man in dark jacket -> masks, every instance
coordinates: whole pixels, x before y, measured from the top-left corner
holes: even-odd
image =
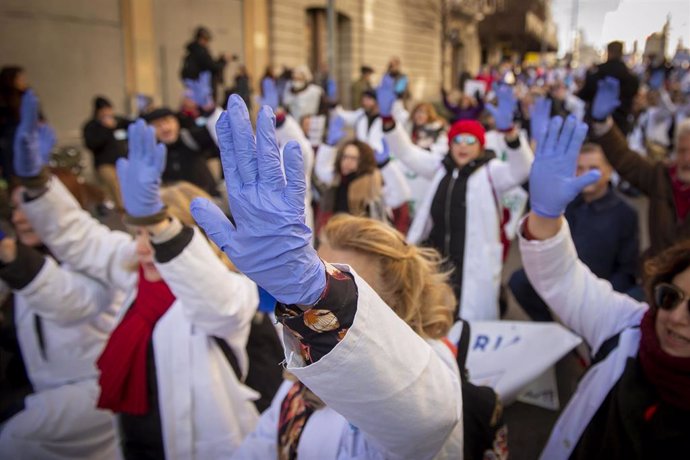
[[[96,96],[94,100],[93,118],[83,126],[83,136],[85,145],[93,154],[97,171],[117,209],[122,209],[120,190],[115,168],[115,164],[118,158],[127,156],[127,127],[131,121],[123,117],[115,115],[111,102],[103,96]]]
[[[213,81],[212,88],[214,100],[216,100],[216,88],[217,84],[222,83],[223,77],[222,73],[227,62],[224,54],[220,56],[217,60],[213,59],[210,53],[209,44],[212,38],[210,31],[206,28],[201,26],[196,29],[195,33],[194,40],[186,45],[187,53],[184,59],[181,71],[181,80],[189,79],[196,80],[202,71],[211,71]]]
[[[180,123],[174,112],[168,108],[158,108],[144,116],[145,121],[153,126],[156,132],[157,140],[165,144],[167,149],[166,167],[162,176],[163,182],[187,181],[197,186],[213,196],[217,196],[218,192],[215,180],[207,164],[208,156],[204,153],[212,147],[213,141],[208,132],[206,127],[186,128],[181,128]]]
[[[626,293],[635,286],[639,249],[638,215],[633,208],[621,199],[609,183],[612,170],[600,146],[591,143],[583,145],[578,160],[577,175],[585,174],[590,170],[597,169],[602,173],[599,181],[585,188],[578,198],[569,204],[565,213],[578,256],[597,277],[608,280],[616,291]],[[511,276],[509,286],[515,298],[533,321],[551,321],[552,317],[548,307],[534,289],[527,278],[524,270],[520,269]]]
[[[620,82],[620,98],[621,104],[612,115],[615,123],[624,134],[629,134],[632,128],[632,114],[631,112],[633,100],[639,89],[639,79],[633,74],[632,74],[622,59],[623,53],[623,43],[615,41],[608,44],[607,49],[607,61],[597,66],[588,74],[584,85],[577,95],[581,99],[590,105],[596,93],[598,82],[606,77],[614,77]]]

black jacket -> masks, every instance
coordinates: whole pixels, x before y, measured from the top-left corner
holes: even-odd
[[[214,77],[214,80],[219,78],[222,70],[226,64],[225,58],[214,60],[209,51],[208,48],[195,41],[189,43],[186,48],[187,54],[184,59],[181,74],[181,79],[197,79],[200,73],[206,71],[210,71]]]
[[[186,181],[194,184],[213,196],[217,196],[218,192],[215,181],[206,163],[208,156],[203,152],[206,147],[203,142],[204,137],[193,135],[197,132],[190,130],[182,129],[176,142],[167,145],[167,156],[166,167],[163,173],[162,178],[163,182],[170,182]]]
[[[106,164],[110,164],[114,165],[118,158],[127,156],[127,138],[116,139],[115,134],[117,130],[126,130],[131,121],[121,117],[116,117],[116,128],[109,128],[103,125],[98,120],[93,119],[86,123],[83,128],[83,136],[86,147],[91,150],[94,156],[95,165],[98,166]]]
[[[620,98],[621,104],[612,114],[614,121],[619,128],[626,134],[630,132],[632,128],[631,112],[633,100],[639,89],[639,79],[632,73],[621,59],[614,59],[601,64],[588,73],[585,83],[578,96],[589,105],[593,100],[597,90],[598,81],[606,77],[615,77],[620,83]]]

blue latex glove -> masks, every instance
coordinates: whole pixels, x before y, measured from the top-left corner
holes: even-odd
[[[51,126],[46,123],[40,123],[38,129],[39,146],[42,158],[46,159],[46,164],[51,157],[51,153],[56,143],[56,137],[55,132]]]
[[[552,100],[545,97],[538,97],[530,109],[530,131],[531,137],[536,143],[538,145],[542,142],[547,131],[552,107]]]
[[[517,106],[517,100],[513,93],[513,89],[511,86],[502,84],[494,86],[494,91],[496,95],[497,105],[487,104],[485,106],[494,119],[496,128],[501,131],[512,129],[515,110]]]
[[[262,90],[263,96],[261,100],[261,106],[268,105],[273,111],[277,110],[279,103],[279,98],[277,89],[275,83],[274,79],[268,77],[263,79],[262,84]]]
[[[338,93],[337,84],[335,80],[331,78],[329,78],[327,82],[327,96],[330,101],[335,101],[338,97]]]
[[[0,241],[2,241],[6,236],[5,232],[0,229]]]
[[[659,90],[662,86],[664,82],[665,78],[665,71],[662,69],[658,70],[655,70],[651,75],[648,82],[650,89],[655,90]]]
[[[382,165],[390,159],[390,149],[388,144],[384,138],[381,142],[382,146],[382,151],[375,150],[374,152],[377,165]]]
[[[606,77],[606,78],[599,80],[597,90],[591,106],[591,112],[593,120],[605,120],[620,104],[619,95],[620,97],[620,85],[619,80],[613,77]]]
[[[406,75],[403,75],[395,81],[395,91],[396,95],[402,96],[405,92],[407,88],[408,84],[408,79]]]
[[[147,125],[141,118],[128,126],[128,157],[118,159],[116,166],[117,174],[120,185],[124,207],[127,213],[133,217],[143,217],[157,214],[164,206],[160,197],[159,189],[161,182],[161,176],[166,166],[166,148],[164,144],[156,143],[155,130]]]
[[[275,134],[275,117],[269,107],[263,107],[259,112],[255,139],[246,105],[239,95],[231,95],[228,102],[228,110],[223,112],[216,126],[230,208],[236,225],[232,224],[219,208],[209,200],[198,198],[191,203],[192,216],[209,237],[228,255],[237,268],[263,288],[277,300],[285,304],[312,305],[317,302],[326,286],[325,268],[311,243],[311,229],[305,225],[305,203],[306,182],[299,143],[290,140],[284,147],[284,175],[281,165],[281,157]]]
[[[541,217],[550,218],[557,218],[564,213],[567,205],[587,186],[596,182],[601,177],[601,172],[597,170],[592,170],[578,177],[575,177],[579,152],[587,133],[588,128],[585,123],[578,122],[576,117],[570,115],[564,123],[561,117],[551,118],[544,142],[538,144],[530,175],[530,200],[532,211]]]
[[[386,117],[391,116],[392,111],[392,107],[396,99],[395,84],[394,79],[389,74],[383,75],[383,77],[379,85],[376,89],[376,93],[379,112],[382,117]]]
[[[200,107],[207,108],[213,105],[211,75],[211,71],[205,71],[200,73],[198,79],[194,80],[185,78],[184,83],[187,89],[191,91],[194,102]]]
[[[328,145],[334,146],[338,144],[346,135],[345,128],[345,123],[344,119],[339,116],[335,116],[335,117],[331,119],[328,128],[326,141]]]
[[[258,285],[259,300],[258,311],[265,313],[273,313],[275,309],[276,299],[272,296],[269,293],[259,286]]]
[[[50,151],[45,157],[46,152],[42,148],[39,124],[39,102],[32,90],[27,90],[22,97],[20,108],[20,122],[17,128],[13,145],[13,163],[16,175],[25,178],[38,176],[43,168],[48,163]]]

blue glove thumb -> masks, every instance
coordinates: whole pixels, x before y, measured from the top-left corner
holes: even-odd
[[[594,169],[584,174],[573,179],[573,186],[579,194],[586,187],[595,183],[601,178],[601,171]]]
[[[485,103],[485,108],[490,114],[495,120],[499,112],[498,107],[492,104],[488,103],[486,105]]]
[[[225,214],[216,205],[206,198],[196,198],[191,202],[190,209],[191,213],[195,221],[203,230],[208,237],[222,250],[227,253],[226,249],[231,243],[231,236],[236,230]]]

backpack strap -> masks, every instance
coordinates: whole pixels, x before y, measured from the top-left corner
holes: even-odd
[[[460,371],[461,381],[465,382],[469,380],[469,375],[466,366],[466,362],[469,348],[470,334],[470,324],[465,320],[461,318],[462,326],[461,334],[458,341],[457,350],[457,361]]]
[[[593,366],[598,363],[602,361],[614,350],[619,346],[620,336],[623,330],[615,335],[605,340],[599,348],[596,353],[592,358],[590,366]],[[639,325],[632,328],[635,329],[639,329]]]
[[[213,339],[219,347],[230,365],[239,381],[243,381],[242,373],[236,356],[226,340],[214,336]]]

